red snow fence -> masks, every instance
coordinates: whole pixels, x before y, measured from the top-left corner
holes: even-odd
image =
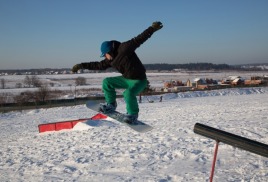
[[[216,160],[218,151],[218,146],[220,141],[221,142],[232,146],[238,148],[257,154],[268,158],[268,145],[259,142],[243,137],[230,133],[208,126],[204,125],[205,124],[196,123],[194,127],[194,132],[201,135],[215,140],[216,142],[214,154],[214,158],[213,159],[211,173],[210,178],[210,182],[212,182],[214,173]]]
[[[88,120],[95,120],[106,119],[107,117],[108,116],[99,113],[94,116],[90,118],[86,118],[73,120],[63,121],[51,123],[42,124],[38,125],[39,131],[39,133],[51,131],[59,131],[65,129],[72,129],[76,124],[80,122],[84,122]]]

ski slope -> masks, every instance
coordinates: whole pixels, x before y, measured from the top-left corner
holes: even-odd
[[[213,156],[215,141],[193,133],[194,124],[198,122],[267,144],[268,144],[268,87],[259,88],[227,89],[223,90],[190,92],[163,95],[163,102],[159,102],[159,96],[148,97],[155,102],[150,104],[145,97],[140,105],[140,119],[154,127],[152,131],[143,134],[135,132],[128,127],[111,119],[85,122],[77,124],[73,129],[56,132],[37,133],[39,124],[82,118],[92,117],[96,113],[88,109],[83,105],[47,109],[29,110],[21,112],[13,112],[0,114],[0,181],[115,181],[156,181],[160,182],[171,181],[208,181]],[[214,181],[268,181],[268,158],[263,157],[220,143],[214,178]],[[118,99],[118,111],[125,112],[125,104],[122,99]]]

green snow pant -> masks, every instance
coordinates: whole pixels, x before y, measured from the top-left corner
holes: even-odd
[[[126,89],[123,93],[124,98],[126,103],[126,109],[128,114],[138,114],[139,112],[139,108],[136,96],[146,88],[147,83],[147,79],[141,80],[137,80],[127,79],[122,76],[118,76],[116,77],[108,77],[103,80],[103,83],[102,88],[104,93],[105,99],[108,104],[112,103],[116,101],[116,93],[115,89]]]

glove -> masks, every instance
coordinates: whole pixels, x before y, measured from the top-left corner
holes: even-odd
[[[155,22],[154,23],[153,21],[152,26],[154,29],[156,31],[162,28],[163,26],[161,22],[157,21]]]
[[[73,66],[72,71],[74,73],[78,73],[76,72],[80,69],[82,69],[82,65],[81,64],[77,64]]]

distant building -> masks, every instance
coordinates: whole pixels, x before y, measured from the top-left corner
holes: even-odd
[[[192,87],[192,82],[188,79],[186,83],[187,88],[188,87]]]
[[[172,88],[176,86],[184,86],[184,85],[181,80],[176,80],[178,81],[173,80],[172,81],[166,82],[164,82],[164,88]]]
[[[231,81],[232,86],[233,85],[244,85],[244,80],[241,78],[237,78]]]

